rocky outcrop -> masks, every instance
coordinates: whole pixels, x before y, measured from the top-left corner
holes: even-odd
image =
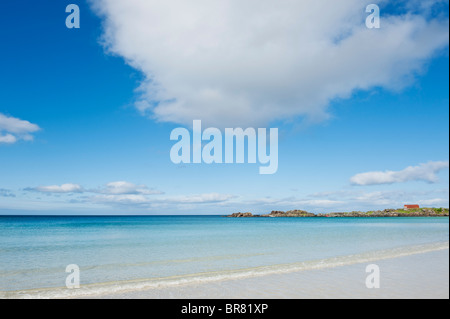
[[[249,212],[243,213],[234,213],[226,217],[428,217],[449,216],[449,208],[420,208],[418,209],[389,209],[374,211],[363,212],[359,211],[347,212],[335,212],[324,214],[315,214],[302,210],[291,210],[286,212],[282,211],[273,211],[269,214],[255,215]]]
[[[272,217],[312,217],[316,216],[315,214],[307,212],[308,211],[298,210],[291,210],[286,212],[280,211],[273,211],[267,216]]]
[[[246,213],[242,213],[240,212],[229,215],[226,217],[316,217],[317,215],[308,212],[303,210],[291,210],[286,212],[282,211],[273,211],[269,214],[257,215],[252,215],[254,214],[248,212]]]
[[[238,212],[239,213],[234,213],[226,217],[254,217],[256,216],[249,212],[244,213]]]
[[[398,209],[386,209],[382,211],[374,211],[362,212],[358,211],[348,212],[340,212],[325,214],[318,214],[317,217],[430,217],[445,216],[449,216],[449,210],[444,208],[423,208],[421,209],[414,209],[410,210]]]

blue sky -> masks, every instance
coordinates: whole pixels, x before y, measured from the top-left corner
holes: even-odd
[[[448,1],[396,2],[380,1],[381,29],[365,28],[365,3],[350,0],[328,5],[330,16],[311,1],[307,7],[278,7],[274,17],[268,13],[273,2],[266,0],[268,11],[230,0],[222,19],[216,25],[217,15],[225,9],[214,5],[200,9],[196,0],[186,9],[181,1],[153,1],[143,4],[138,1],[28,1],[0,3],[0,193],[0,214],[224,214],[240,211],[263,213],[273,210],[303,209],[314,212],[381,209],[416,203],[426,206],[448,207],[449,109]],[[174,143],[168,138],[175,127],[188,127],[196,117],[207,125],[218,127],[277,127],[279,131],[278,172],[272,175],[258,175],[258,164],[173,164],[169,152]],[[71,3],[80,5],[81,29],[66,29],[66,6]],[[280,17],[293,18],[291,22],[277,24]],[[300,14],[305,13],[312,21],[303,21]],[[324,19],[313,19],[320,13]]]

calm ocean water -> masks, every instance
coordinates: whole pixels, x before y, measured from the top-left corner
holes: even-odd
[[[427,251],[449,245],[449,218],[226,218],[218,216],[143,216],[75,217],[14,217],[0,216],[0,296],[13,296],[40,291],[58,297],[65,290],[66,266],[74,263],[80,267],[80,282],[82,286],[96,287],[90,291],[123,287],[130,289],[152,285],[161,286],[199,280],[211,280],[215,278],[244,277],[263,272],[270,273],[310,267],[324,267],[355,262],[361,259],[392,257],[410,252]],[[41,288],[57,288],[48,290]]]

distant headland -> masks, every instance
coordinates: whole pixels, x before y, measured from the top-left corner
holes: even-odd
[[[225,217],[434,217],[449,216],[449,208],[403,208],[401,209],[389,209],[363,212],[359,211],[323,213],[315,214],[303,210],[277,211],[273,211],[268,214],[255,215],[249,212],[242,213],[240,212],[231,214]]]

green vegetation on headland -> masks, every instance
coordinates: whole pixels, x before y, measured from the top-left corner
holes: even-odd
[[[449,208],[414,208],[412,209],[389,209],[374,211],[363,212],[359,211],[347,212],[342,212],[324,213],[316,214],[301,210],[293,210],[285,212],[281,211],[273,211],[269,214],[255,215],[249,212],[243,213],[234,213],[226,217],[432,217],[449,216]]]

